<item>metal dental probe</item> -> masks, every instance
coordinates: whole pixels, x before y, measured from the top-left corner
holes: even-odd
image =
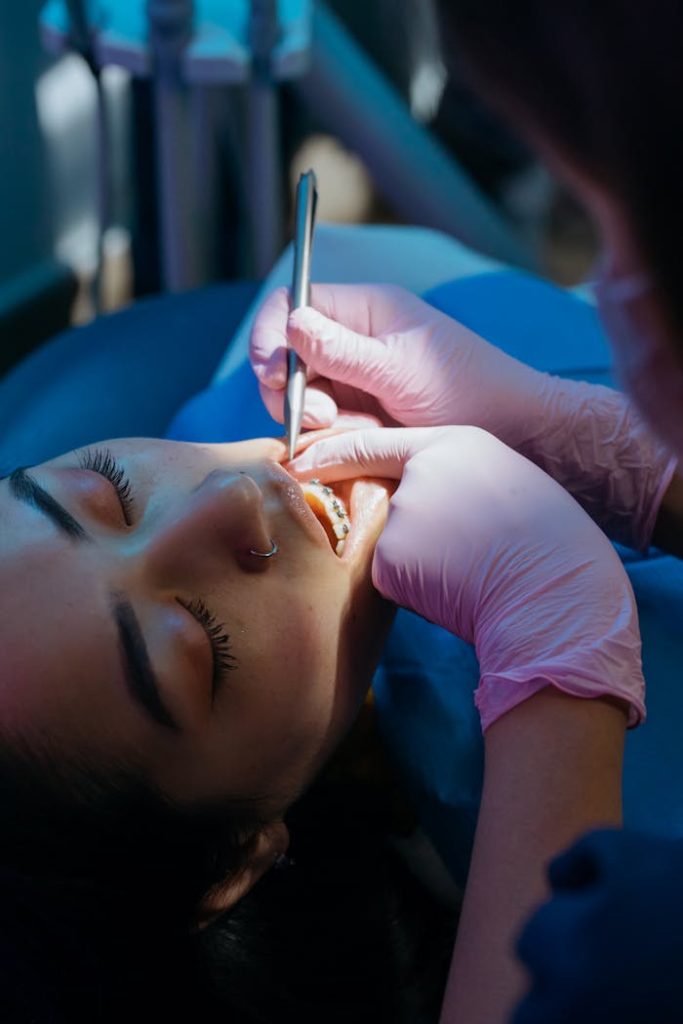
[[[311,257],[317,198],[317,185],[315,173],[311,170],[301,175],[297,188],[295,222],[293,276],[291,294],[291,310],[310,305],[310,287]],[[304,406],[306,379],[306,366],[294,349],[287,348],[287,380],[284,411],[289,458],[293,459],[300,432]]]

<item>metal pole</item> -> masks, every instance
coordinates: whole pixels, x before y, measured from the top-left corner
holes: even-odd
[[[93,54],[92,34],[85,7],[84,0],[66,0],[66,6],[69,17],[70,26],[70,42],[73,47],[88,63],[93,73],[98,73]]]
[[[248,88],[248,197],[250,212],[253,263],[256,276],[262,278],[266,276],[280,252],[283,242],[282,177],[280,146],[279,95],[271,73],[272,52],[279,36],[279,27],[276,0],[252,0],[249,38],[252,54],[252,73]]]
[[[161,236],[162,277],[167,291],[184,291],[197,283],[193,218],[193,190],[188,132],[188,89],[182,78],[182,59],[184,51],[192,35],[194,8],[193,0],[147,0],[147,8],[153,64],[158,195]]]
[[[92,74],[96,90],[97,152],[96,156],[98,236],[95,272],[90,287],[94,310],[99,314],[104,313],[103,292],[104,262],[104,238],[111,221],[111,168],[110,129],[108,99],[101,69],[97,63],[94,45],[94,31],[89,22],[84,0],[65,0],[70,23],[70,44],[86,62]]]
[[[224,102],[223,90],[216,86],[194,85],[190,87],[190,137],[193,172],[196,270],[202,283],[218,279],[218,257],[220,249],[219,229],[223,225],[218,154],[217,127],[220,112],[219,101]]]
[[[429,132],[413,119],[401,98],[371,62],[333,14],[320,1],[314,4],[314,24],[311,68],[309,73],[293,81],[293,86],[316,115],[351,149],[359,153],[370,170],[379,189],[408,222],[448,232],[466,244],[499,260],[523,267],[533,267],[534,260],[522,241],[451,156]]]
[[[97,199],[99,230],[96,273],[92,285],[95,309],[98,314],[105,312],[104,299],[104,286],[105,236],[111,224],[112,212],[111,124],[110,120],[108,95],[101,71],[96,74],[95,80],[97,91],[97,130],[98,148],[97,157],[98,165],[97,169],[98,185]]]

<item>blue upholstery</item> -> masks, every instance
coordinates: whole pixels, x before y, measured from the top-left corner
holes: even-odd
[[[258,284],[242,282],[217,286],[182,295],[144,300],[116,315],[104,317],[87,326],[65,332],[31,355],[0,381],[0,469],[43,461],[74,447],[117,436],[164,436],[168,424],[182,402],[206,385],[258,289]]]

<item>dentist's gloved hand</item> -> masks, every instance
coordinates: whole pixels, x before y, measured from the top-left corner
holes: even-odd
[[[640,641],[635,602],[629,581],[612,545],[569,494],[533,464],[484,431],[475,427],[353,430],[312,442],[288,466],[300,478],[333,481],[367,475],[401,479],[390,503],[388,521],[378,541],[373,562],[373,583],[385,597],[418,613],[475,645],[480,665],[480,684],[475,696],[484,729],[511,708],[550,684],[576,697],[614,696],[627,704],[631,725],[644,718]]]
[[[285,355],[287,339],[310,368],[303,425],[307,428],[336,426],[473,424],[484,428],[532,460],[567,489],[613,539],[642,550],[648,547],[661,501],[676,466],[662,444],[654,438],[628,400],[618,392],[600,386],[564,380],[534,370],[489,344],[481,337],[401,288],[375,285],[313,285],[312,307],[290,313],[287,290],[279,289],[268,298],[257,315],[251,337],[250,357],[266,406],[273,417],[282,422],[286,372]]]
[[[683,1019],[683,979],[680,968],[683,955],[683,841],[626,832],[602,831],[587,835],[552,863],[548,872],[553,894],[531,919],[519,940],[518,951],[531,976],[531,989],[511,1020],[513,1024],[596,1024],[679,1024]]]

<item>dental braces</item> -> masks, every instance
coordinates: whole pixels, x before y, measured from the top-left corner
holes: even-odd
[[[350,531],[350,519],[347,511],[340,499],[336,496],[332,488],[323,484],[319,479],[315,478],[303,484],[304,494],[312,510],[326,530],[332,544],[334,539],[334,552],[339,556],[343,555],[346,539]],[[325,516],[324,521],[321,514]]]

